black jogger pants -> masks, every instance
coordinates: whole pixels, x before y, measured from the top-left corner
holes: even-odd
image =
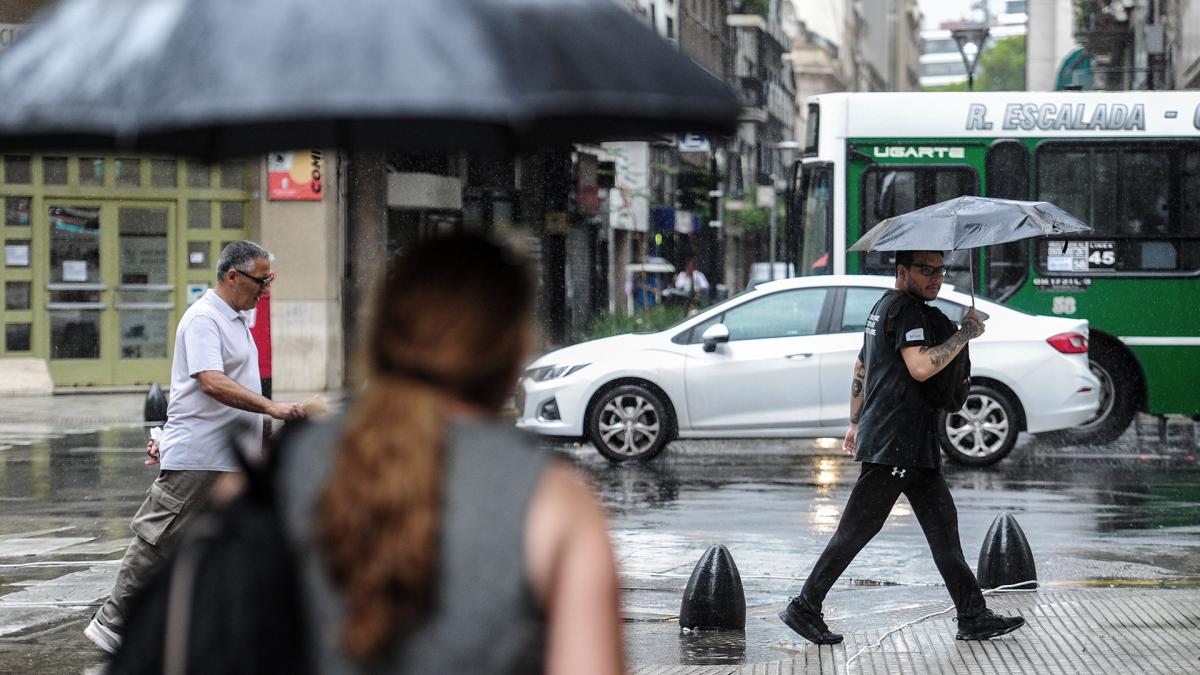
[[[944,477],[938,469],[902,467],[863,463],[861,474],[852,491],[833,537],[827,545],[807,579],[800,596],[805,605],[819,612],[829,590],[865,545],[879,532],[900,495],[907,497],[929,544],[935,563],[955,604],[959,616],[973,616],[987,607],[977,581],[962,553],[956,508]]]

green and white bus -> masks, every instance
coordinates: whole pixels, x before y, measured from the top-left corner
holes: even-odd
[[[1090,323],[1090,360],[1104,388],[1096,418],[1065,435],[1078,442],[1106,442],[1122,434],[1138,410],[1156,414],[1200,415],[1200,92],[1031,92],[827,94],[809,98],[804,157],[793,166],[786,248],[798,274],[893,274],[892,256],[884,253],[847,253],[847,247],[882,219],[964,194],[1051,201],[1094,227],[1087,235],[1026,241],[948,254],[948,282],[964,288],[969,282],[969,255],[975,255],[976,287],[982,295],[1031,313],[1086,318]]]

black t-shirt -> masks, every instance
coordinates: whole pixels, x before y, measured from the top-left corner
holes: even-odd
[[[942,465],[936,433],[938,410],[921,392],[921,383],[912,377],[900,353],[901,348],[916,346],[935,346],[934,334],[925,313],[938,310],[926,306],[919,298],[899,290],[888,290],[871,310],[864,333],[864,345],[859,357],[865,367],[864,398],[858,425],[855,460],[892,466],[937,468]]]

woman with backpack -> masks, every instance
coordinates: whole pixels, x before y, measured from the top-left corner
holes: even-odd
[[[507,673],[520,672],[623,673],[616,572],[604,515],[587,482],[498,417],[530,355],[534,284],[529,270],[512,252],[477,235],[453,235],[419,244],[392,266],[375,299],[364,345],[365,385],[344,415],[299,429],[281,451],[277,488],[286,531],[297,546],[311,656],[315,672]]]

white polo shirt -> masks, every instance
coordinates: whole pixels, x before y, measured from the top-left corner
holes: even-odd
[[[248,316],[231,308],[211,288],[185,312],[178,325],[172,367],[172,378],[166,423],[160,440],[161,468],[167,470],[194,470],[235,471],[241,468],[229,447],[229,434],[237,431],[244,447],[255,456],[261,453],[262,414],[237,409],[224,405],[203,392],[196,375],[203,371],[220,371],[248,390],[262,394],[257,350],[248,327]]]

